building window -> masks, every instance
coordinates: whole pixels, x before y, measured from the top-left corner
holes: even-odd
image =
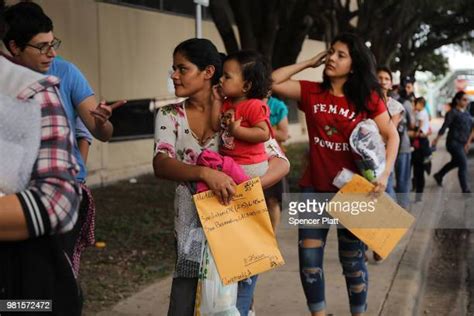
[[[114,132],[111,142],[118,141],[132,140],[153,138],[154,134],[154,114],[150,108],[150,103],[154,100],[150,99],[142,99],[140,100],[130,100],[124,105],[114,110],[110,120],[114,127]]]
[[[193,17],[195,16],[195,3],[191,0],[102,0],[101,2],[128,6],[143,9],[149,9],[156,10],[164,12],[173,13]],[[207,20],[211,20],[211,16],[209,11],[207,7],[202,7],[202,18]]]

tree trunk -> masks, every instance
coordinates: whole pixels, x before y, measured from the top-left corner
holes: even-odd
[[[241,48],[247,50],[257,50],[257,39],[254,32],[253,28],[253,24],[251,12],[250,7],[250,0],[229,0],[232,11],[234,15],[235,21],[239,30]]]
[[[263,0],[263,4],[261,8],[262,9],[261,14],[263,15],[261,19],[262,22],[259,29],[259,33],[257,34],[258,42],[258,51],[266,57],[270,62],[272,58],[276,38],[279,27],[279,22],[281,2],[280,0]]]
[[[293,2],[292,11],[282,12],[281,25],[277,34],[273,54],[272,64],[274,69],[295,63],[300,52],[304,41],[313,23],[312,17],[307,14],[308,0],[297,0]]]
[[[214,22],[224,43],[225,48],[227,53],[232,53],[238,51],[239,49],[238,43],[232,26],[230,18],[226,10],[226,6],[228,6],[228,0],[211,0],[210,3],[209,8]]]

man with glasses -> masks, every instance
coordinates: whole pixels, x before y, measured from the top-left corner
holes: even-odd
[[[53,24],[51,20],[43,11],[39,5],[29,2],[21,2],[8,8],[5,13],[5,19],[9,28],[3,40],[6,47],[18,63],[38,72],[54,76],[60,79],[60,93],[68,119],[76,137],[88,133],[83,130],[77,130],[76,120],[81,119],[94,137],[102,141],[107,141],[112,137],[113,127],[109,120],[113,109],[125,103],[124,101],[118,102],[110,106],[103,102],[97,103],[92,89],[86,79],[76,66],[58,57],[57,53],[62,41],[53,35]],[[72,231],[64,237],[64,246],[66,251],[70,256],[76,275],[79,271],[80,256],[86,245],[94,243],[94,229],[95,209],[90,191],[85,184],[87,172],[84,161],[88,157],[82,157],[76,141],[73,151],[81,170],[75,179],[82,184],[83,196],[80,207],[78,223]]]
[[[76,222],[81,190],[75,179],[78,169],[71,151],[73,140],[65,112],[60,101],[57,78],[37,73],[16,64],[0,52],[0,223],[0,300],[11,300],[10,308],[17,310],[27,304],[18,305],[19,300],[52,300],[32,307],[28,311],[35,307],[52,310],[53,315],[80,315],[80,300],[77,283],[70,264],[59,241],[59,236],[70,231]],[[4,1],[0,0],[0,39],[3,38],[5,27],[3,21]]]

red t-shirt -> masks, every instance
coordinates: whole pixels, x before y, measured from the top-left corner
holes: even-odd
[[[369,112],[355,114],[355,105],[348,103],[346,98],[332,95],[328,90],[323,90],[319,82],[300,81],[301,93],[301,100],[298,108],[305,113],[309,138],[310,162],[300,182],[301,186],[312,187],[318,192],[337,192],[337,188],[332,185],[333,179],[343,167],[354,172],[358,172],[350,147],[349,140],[350,134],[358,123],[365,118],[374,118],[387,110],[385,102],[373,91],[368,104]]]
[[[242,118],[241,125],[243,127],[252,127],[263,121],[267,122],[271,132],[271,127],[269,119],[270,112],[266,103],[259,99],[250,99],[239,103],[235,106],[229,101],[224,101],[222,108],[222,113],[232,109],[235,111],[234,116],[235,120]],[[232,157],[238,164],[246,165],[259,163],[268,160],[265,150],[264,143],[251,143],[233,138],[227,141],[227,146],[220,145],[220,153],[223,155]]]

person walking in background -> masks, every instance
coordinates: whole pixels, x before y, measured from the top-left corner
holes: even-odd
[[[399,97],[398,101],[403,104],[407,101],[407,105],[410,104],[410,107],[415,98],[414,87],[414,82],[415,82],[414,78],[408,76],[402,79],[402,88],[400,91]]]
[[[404,115],[405,109],[402,104],[390,96],[389,95],[392,87],[392,83],[393,79],[391,70],[387,67],[382,66],[377,68],[377,77],[383,93],[384,100],[387,105],[388,111],[391,117],[391,120],[397,129],[398,130],[401,123]],[[394,181],[394,174],[393,169],[388,180],[387,185],[386,191],[395,201],[399,203]],[[373,252],[373,258],[376,263],[382,262],[383,258],[375,252]],[[408,172],[407,178],[409,182],[410,166],[408,162],[406,173]],[[396,162],[399,158],[401,152],[398,152]],[[409,145],[409,138],[408,143]]]
[[[391,113],[390,107],[394,108],[394,113],[398,112],[397,108],[403,110],[397,115],[392,114],[392,120],[396,126],[399,134],[400,144],[394,168],[395,178],[395,191],[398,204],[407,210],[409,206],[409,193],[411,189],[411,146],[410,139],[408,132],[411,127],[414,120],[414,114],[412,108],[411,102],[398,103],[402,105],[402,109],[395,105],[398,100],[394,97],[390,96],[389,92],[392,80],[390,69],[386,68],[379,68],[378,75],[383,91],[387,91],[386,97],[388,97],[387,105]],[[410,82],[409,92],[412,86]]]
[[[391,97],[389,95],[392,85],[392,74],[390,69],[386,67],[377,67],[377,77],[379,81],[382,91],[384,98],[386,104],[393,123],[397,129],[402,119],[405,110],[402,104]],[[396,193],[394,186],[394,176],[392,171],[388,180],[386,192],[397,202],[397,198]],[[398,159],[398,153],[397,156]]]
[[[404,109],[397,127],[397,130],[399,134],[400,144],[394,169],[395,173],[395,191],[397,194],[397,201],[402,208],[408,209],[410,204],[409,193],[411,190],[411,164],[412,156],[411,143],[409,135],[409,131],[414,127],[414,114],[411,102],[410,101],[401,103]]]
[[[273,71],[273,91],[282,97],[296,99],[299,103],[299,108],[305,113],[308,128],[310,155],[309,171],[305,172],[306,177],[302,183],[308,192],[327,193],[335,194],[339,189],[331,183],[338,172],[345,168],[357,173],[358,171],[349,143],[350,134],[358,123],[367,118],[373,119],[378,127],[382,136],[386,141],[386,168],[375,182],[374,193],[384,193],[395,160],[399,141],[396,129],[390,119],[376,75],[374,60],[370,51],[358,36],[344,32],[335,38],[328,51],[323,52],[308,60]],[[325,315],[326,306],[325,299],[323,258],[329,228],[299,228],[299,252],[300,276],[309,310],[313,316]],[[368,272],[364,258],[365,244],[346,229],[341,228],[337,230],[339,246],[339,256],[346,282],[351,315],[362,315],[367,309]],[[325,63],[322,83],[306,81],[291,81],[292,76],[306,69],[317,67]]]
[[[439,140],[448,128],[449,129],[446,143],[446,147],[451,156],[451,161],[446,164],[436,173],[433,176],[439,186],[441,186],[445,175],[454,168],[458,168],[458,178],[463,193],[471,193],[468,180],[467,157],[467,153],[474,136],[472,117],[466,110],[469,100],[464,91],[459,91],[454,96],[450,104],[451,110],[447,113],[443,124],[436,137],[432,142],[432,146],[436,146]]]

